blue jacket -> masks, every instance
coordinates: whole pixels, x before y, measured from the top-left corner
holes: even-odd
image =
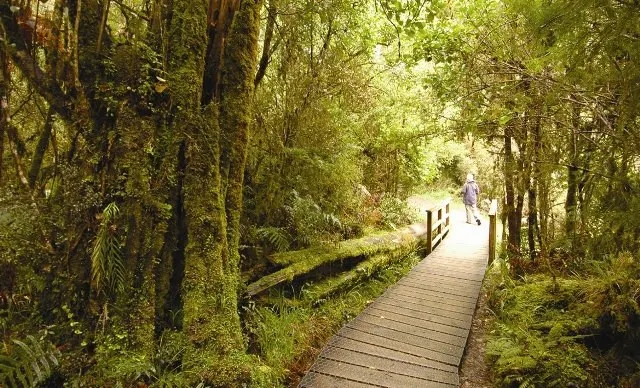
[[[461,193],[463,196],[463,201],[465,205],[473,205],[477,204],[478,195],[480,191],[478,186],[474,180],[466,182],[461,191]]]

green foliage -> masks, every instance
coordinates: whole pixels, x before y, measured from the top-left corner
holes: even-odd
[[[569,385],[584,386],[597,386],[603,384],[619,386],[625,377],[638,372],[638,353],[640,326],[640,312],[637,291],[640,287],[638,280],[640,264],[627,253],[606,262],[593,262],[586,277],[565,277],[555,279],[547,275],[526,276],[518,281],[510,281],[504,262],[497,262],[493,268],[489,283],[489,304],[496,316],[487,346],[486,353],[492,364],[493,372],[500,386],[564,387]]]
[[[287,250],[291,245],[291,238],[287,232],[283,228],[269,227],[264,227],[262,228],[258,228],[255,233],[257,237],[269,246],[276,252],[282,252]]]
[[[623,253],[603,262],[593,262],[591,285],[586,292],[589,301],[593,304],[593,308],[597,312],[602,331],[613,338],[623,347],[625,352],[635,352],[640,346],[640,261],[637,255]]]
[[[307,334],[303,329],[303,323],[310,318],[310,311],[284,309],[279,311],[269,308],[258,308],[251,314],[253,323],[250,327],[250,331],[259,347],[259,353],[271,375],[271,383],[275,385],[283,385],[287,364],[292,362],[300,351],[299,347],[304,341]]]
[[[59,365],[60,352],[48,341],[37,339],[29,334],[26,342],[14,339],[12,340],[13,346],[8,354],[0,355],[0,385],[13,388],[24,387],[33,387],[46,380]]]
[[[563,387],[571,384],[584,385],[589,375],[590,359],[587,347],[579,340],[585,335],[592,335],[598,323],[591,317],[583,317],[576,311],[575,304],[579,303],[583,283],[575,280],[564,280],[554,283],[549,277],[532,277],[516,284],[513,288],[505,288],[497,299],[490,303],[496,307],[497,319],[485,352],[493,364],[493,369],[500,386],[554,386]]]
[[[407,202],[391,196],[384,196],[380,202],[379,209],[382,217],[381,220],[382,224],[387,228],[395,229],[418,221],[417,214],[405,203]]]
[[[340,239],[344,229],[342,221],[335,214],[324,211],[310,196],[302,197],[294,190],[282,209],[282,226],[264,226],[256,228],[248,228],[249,232],[243,237],[249,244],[267,248],[266,253],[281,252],[305,248],[327,242],[333,242]],[[265,252],[260,248],[258,252]]]
[[[190,386],[192,384],[201,382],[191,374],[196,366],[184,361],[183,357],[189,346],[188,339],[181,333],[168,330],[161,334],[159,340],[152,353],[148,355],[131,348],[127,343],[132,338],[126,333],[116,333],[103,335],[100,341],[100,346],[97,353],[99,357],[95,375],[87,379],[87,383],[91,385],[111,385],[128,387],[138,384],[146,384],[153,387],[165,387],[165,388]]]
[[[123,291],[124,287],[125,272],[124,261],[120,248],[120,240],[117,233],[117,227],[116,223],[119,213],[119,209],[114,201],[106,206],[103,212],[101,224],[95,241],[91,258],[91,273],[92,279],[97,291],[112,294]]]

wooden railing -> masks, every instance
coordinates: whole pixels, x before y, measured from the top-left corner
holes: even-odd
[[[496,225],[497,203],[497,199],[492,200],[489,212],[489,245],[488,262],[489,266],[495,259],[496,255]]]
[[[427,210],[427,230],[426,235],[427,247],[426,245],[427,254],[431,253],[436,246],[443,240],[450,230],[450,198],[441,203]]]

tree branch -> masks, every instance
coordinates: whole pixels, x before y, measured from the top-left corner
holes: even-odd
[[[9,7],[9,3],[5,0],[0,2],[0,26],[4,31],[5,38],[3,42],[7,51],[11,56],[13,61],[36,91],[40,95],[47,100],[48,104],[53,108],[58,115],[68,121],[73,121],[71,108],[73,101],[52,78],[48,77],[38,66],[29,52],[27,45],[22,36],[18,25]]]

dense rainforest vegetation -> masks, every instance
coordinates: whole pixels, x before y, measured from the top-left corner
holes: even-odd
[[[1,331],[0,386],[283,386],[295,384],[324,340],[420,259],[413,244],[395,252],[376,252],[369,264],[346,263],[331,283],[310,275],[257,296],[246,286],[283,268],[282,251],[335,248],[339,241],[364,237],[421,220],[406,205],[410,195],[455,196],[468,171],[477,173],[484,199],[498,198],[502,231],[502,255],[489,270],[485,289],[491,317],[486,356],[496,386],[639,386],[640,373],[640,2],[631,0],[0,0],[0,327]]]

